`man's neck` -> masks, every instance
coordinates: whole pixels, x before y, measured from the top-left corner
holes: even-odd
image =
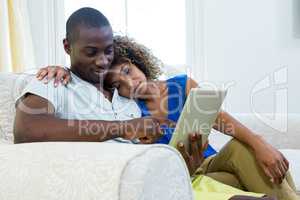
[[[111,91],[104,89],[103,85],[98,83],[97,84],[93,84],[97,89],[98,90],[102,93],[103,93],[106,98],[110,100],[108,101],[112,101],[113,93]]]

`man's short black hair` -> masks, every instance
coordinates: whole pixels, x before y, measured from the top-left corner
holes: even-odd
[[[77,34],[78,30],[77,31],[78,26],[82,25],[88,28],[100,28],[106,26],[110,26],[110,24],[107,18],[99,11],[93,8],[87,7],[83,7],[85,8],[81,8],[73,13],[72,14],[68,19],[66,25],[66,37],[69,42],[69,43],[73,43],[76,39]]]

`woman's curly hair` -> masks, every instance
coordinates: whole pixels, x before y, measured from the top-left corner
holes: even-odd
[[[137,66],[145,75],[148,80],[156,80],[161,73],[162,73],[161,68],[163,64],[159,59],[152,54],[151,50],[146,47],[145,46],[138,43],[132,39],[126,36],[114,36],[114,59],[112,65],[121,64],[128,61]]]

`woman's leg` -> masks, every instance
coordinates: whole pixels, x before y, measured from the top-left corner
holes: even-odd
[[[241,184],[237,177],[234,175],[230,173],[226,172],[213,172],[209,173],[206,173],[205,176],[207,176],[222,183],[224,183],[238,189],[242,190],[246,190]]]
[[[280,200],[298,200],[300,199],[296,194],[292,187],[289,184],[285,178],[281,185],[272,184],[269,179],[258,165],[252,151],[247,147],[241,143],[236,140],[232,140],[227,144],[223,148],[217,155],[212,158],[208,164],[204,173],[221,172],[227,172],[235,175],[238,179],[241,185],[247,190],[251,192],[264,193],[270,196],[276,196]]]

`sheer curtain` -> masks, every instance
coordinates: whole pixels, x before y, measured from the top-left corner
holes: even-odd
[[[0,72],[21,72],[34,66],[34,57],[33,50],[32,39],[29,21],[28,15],[27,0],[0,0],[0,25],[1,29],[0,34]]]

